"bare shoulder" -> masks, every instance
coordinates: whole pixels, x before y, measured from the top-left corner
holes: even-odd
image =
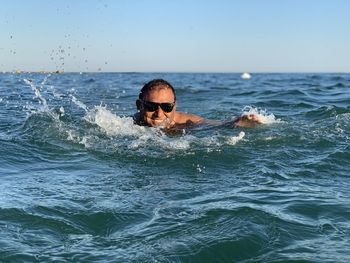
[[[204,119],[198,116],[193,114],[189,114],[181,112],[176,112],[174,118],[175,123],[180,125],[185,124],[191,125],[195,124],[200,124],[204,122]]]

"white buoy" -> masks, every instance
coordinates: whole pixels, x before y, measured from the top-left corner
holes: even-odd
[[[244,72],[241,76],[241,78],[247,80],[251,78],[251,76],[248,72]]]

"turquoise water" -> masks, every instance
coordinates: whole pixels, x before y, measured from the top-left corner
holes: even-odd
[[[145,74],[130,73],[66,74],[52,75],[7,73],[0,76],[0,262],[350,262],[350,147],[350,74],[253,74],[251,80],[242,80],[239,74]],[[153,128],[135,126],[130,117],[135,111],[135,100],[142,85],[149,80],[161,77],[174,84],[178,99],[178,110],[193,113],[209,119],[230,120],[247,111],[259,113],[265,120],[265,124],[257,128],[202,127],[173,136],[168,136]]]

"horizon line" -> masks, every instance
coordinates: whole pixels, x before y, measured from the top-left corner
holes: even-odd
[[[115,73],[136,74],[240,74],[244,73],[255,74],[350,74],[350,71],[72,71],[56,70],[52,71],[48,70],[9,70],[11,71],[6,70],[2,70],[0,73],[5,74],[3,73],[24,74],[70,74],[75,73],[82,74],[87,73],[91,74],[106,73]]]

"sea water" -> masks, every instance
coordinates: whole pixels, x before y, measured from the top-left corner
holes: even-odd
[[[5,73],[0,75],[0,262],[350,262],[350,74],[253,74],[249,80],[242,80],[239,74],[112,73],[19,74]],[[138,126],[133,123],[132,116],[136,111],[135,101],[142,86],[153,78],[164,78],[174,85],[177,93],[177,110],[211,119],[230,122],[242,114],[258,113],[265,123],[255,128],[234,128],[230,125],[198,127],[169,136],[159,129]]]

